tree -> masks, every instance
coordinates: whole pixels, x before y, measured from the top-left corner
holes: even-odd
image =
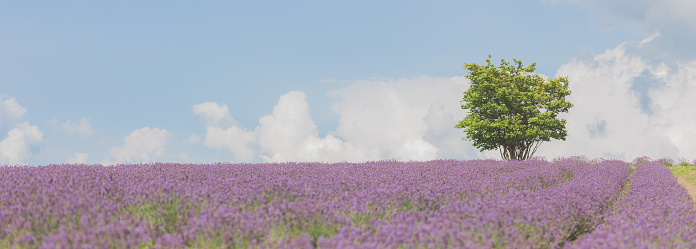
[[[560,139],[565,141],[567,134],[565,128],[566,120],[557,118],[559,113],[568,111],[573,105],[564,98],[570,95],[568,77],[560,77],[546,81],[541,76],[531,73],[535,70],[536,62],[524,68],[521,61],[513,59],[516,65],[511,65],[503,59],[497,68],[492,65],[489,54],[486,66],[470,63],[463,66],[471,72],[466,76],[471,82],[470,87],[464,94],[461,109],[468,109],[468,115],[454,127],[463,129],[467,137],[462,139],[472,141],[474,146],[482,151],[499,149],[501,156],[504,160],[524,160],[533,156],[540,144],[551,139]]]

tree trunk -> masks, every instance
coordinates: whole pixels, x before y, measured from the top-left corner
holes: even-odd
[[[512,160],[525,160],[533,156],[533,155],[536,150],[534,147],[534,151],[530,152],[531,148],[534,144],[534,142],[531,143],[520,143],[516,144],[501,145],[500,150],[502,159],[507,161]]]

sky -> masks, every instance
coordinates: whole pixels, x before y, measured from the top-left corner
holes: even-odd
[[[559,117],[567,119],[567,139],[542,143],[535,155],[550,158],[577,156],[631,160],[638,157],[696,159],[696,28],[696,1],[684,0],[401,1],[298,1],[58,1],[39,3],[28,1],[0,1],[0,165],[40,165],[74,163],[111,165],[156,162],[185,163],[311,161],[334,162],[358,162],[380,160],[412,160],[501,158],[498,151],[478,151],[455,125],[468,114],[461,107],[461,99],[469,84],[464,63],[484,64],[489,53],[497,66],[501,59],[519,59],[526,65],[536,62],[536,73],[550,77],[568,76],[572,94],[567,98],[575,106]]]

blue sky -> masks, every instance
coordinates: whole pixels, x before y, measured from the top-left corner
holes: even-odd
[[[64,1],[39,4],[28,2],[0,2],[0,164],[102,163],[179,162],[358,161],[388,159],[409,160],[499,158],[498,151],[478,152],[454,125],[466,115],[459,102],[468,85],[464,63],[483,63],[489,53],[497,64],[501,58],[537,64],[537,73],[551,77],[569,76],[574,107],[567,115],[569,139],[542,144],[537,154],[548,158],[577,155],[631,160],[637,156],[691,158],[696,152],[695,99],[696,85],[696,20],[691,17],[696,5],[688,1],[586,1],[349,1],[341,3],[322,1],[234,1],[198,3],[181,1],[122,1],[107,3]]]

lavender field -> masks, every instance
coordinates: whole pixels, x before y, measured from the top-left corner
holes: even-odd
[[[696,213],[692,207],[691,198],[662,161],[640,160],[631,163],[617,160],[590,160],[575,157],[552,160],[532,159],[524,161],[472,160],[468,161],[440,160],[421,162],[382,161],[361,163],[296,163],[187,165],[160,163],[110,166],[80,165],[54,165],[35,167],[0,167],[0,248],[696,248]]]

